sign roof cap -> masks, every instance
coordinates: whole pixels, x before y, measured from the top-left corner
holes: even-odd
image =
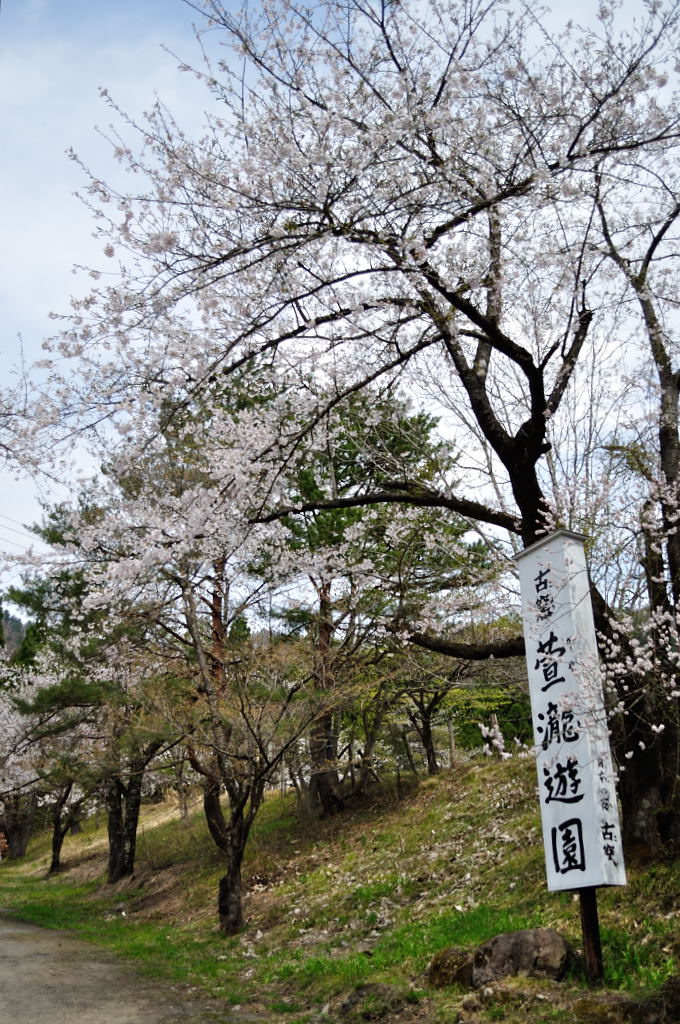
[[[589,538],[584,534],[569,530],[565,528],[561,528],[538,539],[522,551],[513,557],[514,562],[518,561],[528,554],[552,540],[561,537],[569,538],[584,543]]]

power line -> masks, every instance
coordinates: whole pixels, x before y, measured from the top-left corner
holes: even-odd
[[[4,514],[0,513],[0,518],[19,526],[25,529],[26,528],[26,524]]]
[[[30,532],[25,530],[21,530],[3,523],[0,523],[0,528],[17,534],[31,538],[33,540],[37,539],[36,535]]]
[[[24,543],[23,545],[11,539],[4,537],[0,534],[0,542],[4,544],[10,544],[24,551],[26,550],[26,546]]]

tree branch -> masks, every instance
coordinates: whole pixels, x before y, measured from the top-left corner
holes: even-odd
[[[444,640],[417,632],[408,636],[409,642],[434,652],[461,659],[475,661],[525,655],[525,642],[523,636],[514,637],[506,640],[483,643],[469,643]]]
[[[364,494],[360,494],[330,499],[320,499],[295,505],[285,506],[265,514],[252,517],[250,523],[266,523],[276,521],[286,516],[330,509],[361,507],[379,504],[404,504],[422,507],[445,508],[467,518],[493,524],[516,534],[521,533],[521,525],[519,521],[508,514],[471,500],[442,494],[436,491],[414,485],[402,485],[402,489],[394,490],[387,489]]]

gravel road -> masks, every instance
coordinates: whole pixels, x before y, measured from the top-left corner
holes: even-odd
[[[136,974],[134,968],[109,953],[59,932],[44,929],[0,917],[0,1024],[138,1024],[215,1024],[221,1019],[171,987],[152,983]]]

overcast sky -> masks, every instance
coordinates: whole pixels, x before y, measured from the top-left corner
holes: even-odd
[[[92,239],[90,215],[74,194],[84,183],[82,170],[65,153],[70,147],[101,177],[108,179],[119,170],[95,126],[106,130],[112,116],[98,92],[102,86],[130,113],[139,114],[150,107],[158,93],[186,127],[199,126],[206,93],[193,77],[176,72],[178,61],[162,47],[193,63],[199,54],[192,26],[200,17],[180,0],[0,0],[0,130],[2,158],[0,162],[0,373],[4,382],[21,359],[21,336],[27,363],[39,357],[42,340],[56,329],[48,313],[67,311],[70,294],[86,291],[88,279],[72,276],[73,264],[102,264],[101,245]],[[29,541],[21,526],[41,518],[34,484],[17,482],[5,471],[0,476],[0,547],[16,552]]]

